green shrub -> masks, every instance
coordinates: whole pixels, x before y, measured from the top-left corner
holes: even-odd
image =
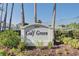
[[[61,39],[65,37],[66,37],[70,36],[68,35],[68,31],[59,29],[57,29],[55,33],[56,43],[57,41],[61,43],[62,43]]]
[[[49,41],[48,46],[49,49],[53,47],[53,45],[51,41],[50,43]]]
[[[24,42],[20,42],[18,46],[18,49],[22,51],[23,50],[24,50],[26,46]]]
[[[16,47],[17,47],[18,43],[19,45],[20,38],[18,33],[12,30],[7,30],[5,31],[0,33],[0,44],[4,46],[11,47],[9,48]]]
[[[63,43],[69,45],[74,48],[77,48],[78,50],[79,46],[79,40],[77,39],[73,39],[69,37],[64,37],[62,40]]]
[[[79,48],[78,43],[79,41],[77,39],[73,39],[71,43],[71,46],[74,48]]]
[[[69,31],[68,30],[67,35],[68,37],[72,37],[73,39],[73,30]]]
[[[72,38],[70,37],[65,37],[61,39],[64,44],[68,44],[70,40],[71,42]]]
[[[57,29],[55,33],[55,37],[57,41],[58,39],[60,42],[60,40],[62,33],[60,29]]]
[[[79,30],[73,30],[73,37],[77,39],[79,39]]]
[[[7,53],[3,50],[0,50],[0,56],[6,56]]]

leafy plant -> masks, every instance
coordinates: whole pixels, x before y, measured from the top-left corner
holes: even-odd
[[[79,46],[79,40],[77,39],[73,39],[69,37],[64,37],[62,40],[63,43],[71,46],[74,48],[77,48],[78,50]]]
[[[72,41],[72,38],[70,37],[64,37],[63,39],[62,37],[62,41],[64,44],[68,44],[71,39]]]
[[[78,43],[79,41],[77,39],[73,39],[71,43],[71,46],[74,48],[79,48]]]
[[[77,39],[79,39],[79,30],[73,30],[73,37]]]
[[[0,56],[6,56],[7,53],[3,50],[0,50]]]
[[[55,33],[56,42],[58,42],[62,43],[62,40],[61,39],[65,37],[68,37],[68,31],[59,29],[57,29]]]
[[[51,41],[50,43],[49,41],[48,46],[49,49],[53,47],[53,45]]]
[[[12,48],[13,47],[17,47],[18,43],[19,45],[20,38],[18,33],[12,30],[5,30],[5,31],[0,33],[0,44],[4,46]]]
[[[24,42],[20,42],[18,46],[18,49],[23,50],[24,50],[26,45],[25,44]]]

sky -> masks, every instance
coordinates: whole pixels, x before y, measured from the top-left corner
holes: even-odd
[[[70,4],[66,3],[57,3],[56,6],[56,25],[64,24],[68,24],[72,22],[77,22],[78,24],[79,20],[78,17],[76,20],[76,16],[77,18],[79,15],[79,4],[75,3],[70,3],[72,4],[68,3]],[[52,20],[53,8],[53,3],[38,3],[37,6],[37,18],[41,20],[44,24],[50,25]],[[24,6],[25,20],[25,22],[30,23],[34,23],[34,4],[32,3],[25,3]],[[13,14],[12,23],[15,23],[16,24],[21,22],[21,4],[19,3],[15,3],[14,6]],[[9,22],[11,9],[11,5],[9,2],[8,11],[7,22]],[[75,19],[73,19],[74,17]],[[5,10],[5,7],[4,8]],[[4,18],[4,15],[3,16]]]

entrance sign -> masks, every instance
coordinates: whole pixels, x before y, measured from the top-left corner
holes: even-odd
[[[51,42],[53,43],[53,31],[51,27],[49,26],[44,25],[36,23],[35,24],[23,26],[21,29],[21,41],[26,43],[27,46],[38,46],[38,43],[42,43],[40,45],[42,44],[44,46],[48,46],[48,43]]]

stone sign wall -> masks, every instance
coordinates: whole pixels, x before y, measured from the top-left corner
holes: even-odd
[[[27,46],[38,46],[40,44],[41,45],[42,44],[44,46],[48,46],[48,43],[51,42],[53,43],[53,32],[52,28],[41,24],[31,24],[33,25],[28,25],[21,28],[21,41],[26,43]]]

